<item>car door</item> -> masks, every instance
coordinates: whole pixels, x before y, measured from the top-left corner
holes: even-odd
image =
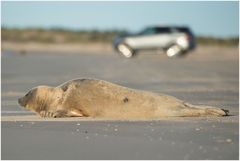
[[[155,40],[153,40],[155,36],[154,36],[156,33],[155,28],[148,28],[144,30],[138,34],[135,35],[127,38],[126,39],[127,44],[129,44],[132,48],[137,49],[151,48],[153,46],[152,42]]]
[[[135,49],[143,49],[160,48],[165,47],[165,46],[169,41],[169,33],[163,32],[158,32],[160,31],[156,28],[148,28],[139,34],[135,36],[130,37],[126,39],[127,43],[130,44],[131,47]]]

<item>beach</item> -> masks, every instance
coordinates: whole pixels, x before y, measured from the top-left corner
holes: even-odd
[[[1,105],[2,143],[2,159],[65,159],[69,160],[74,159],[187,159],[239,159],[239,70],[238,47],[200,46],[184,58],[172,59],[160,52],[144,52],[131,59],[127,59],[122,57],[108,47],[104,48],[97,46],[87,46],[81,45],[75,48],[67,47],[63,49],[57,47],[45,48],[38,47],[28,50],[18,47],[5,45],[2,55]],[[158,120],[109,120],[89,118],[42,118],[18,105],[17,99],[25,95],[27,91],[36,86],[40,85],[57,86],[67,81],[76,78],[93,78],[106,80],[126,87],[171,95],[196,105],[208,105],[223,108],[230,111],[230,116],[224,117],[199,117],[165,118]]]

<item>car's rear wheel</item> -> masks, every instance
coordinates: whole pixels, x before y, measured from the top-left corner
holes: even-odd
[[[183,52],[183,51],[179,45],[173,44],[175,45],[171,45],[166,51],[167,56],[169,57],[173,57],[180,56]]]
[[[131,48],[124,44],[120,44],[117,46],[118,52],[119,52],[124,56],[127,58],[130,58],[134,56],[134,52]]]

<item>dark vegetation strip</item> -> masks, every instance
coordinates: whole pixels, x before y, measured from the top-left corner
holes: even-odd
[[[93,30],[70,30],[58,28],[45,29],[37,28],[18,29],[16,28],[8,28],[2,27],[1,30],[2,37],[2,41],[15,42],[19,43],[20,42],[28,42],[51,43],[89,43],[94,42],[111,43],[114,37],[127,31],[122,30],[109,30],[105,31]],[[239,42],[239,38],[238,37],[228,38],[222,39],[224,38],[204,37],[201,36],[196,38],[198,44],[203,45],[215,45],[234,46],[238,46]]]

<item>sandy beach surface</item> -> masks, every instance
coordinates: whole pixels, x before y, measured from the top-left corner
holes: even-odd
[[[84,50],[72,52],[63,51],[59,52],[45,49],[45,51],[36,50],[20,53],[16,50],[4,49],[1,55],[2,70],[1,93],[1,159],[68,159],[144,159],[239,159],[239,93],[238,48],[230,47],[200,47],[186,57],[179,59],[170,59],[160,53],[141,53],[133,59],[126,59],[113,52]],[[17,104],[17,98],[21,97],[30,89],[39,85],[57,86],[64,82],[75,78],[94,78],[101,79],[132,88],[146,90],[158,93],[165,93],[194,104],[202,104],[224,108],[230,110],[230,116],[226,117],[174,118],[164,118],[160,120],[110,120],[87,118],[64,118],[56,119],[40,118],[33,113],[24,109]]]

